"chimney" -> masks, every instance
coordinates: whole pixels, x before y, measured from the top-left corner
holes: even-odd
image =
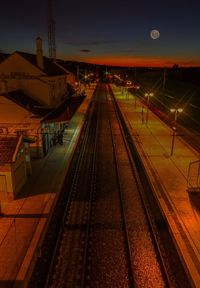
[[[37,66],[43,70],[44,68],[43,54],[42,45],[42,39],[39,37],[37,37],[36,40],[36,50],[37,62]]]

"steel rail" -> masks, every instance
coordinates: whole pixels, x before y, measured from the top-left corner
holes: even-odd
[[[116,174],[117,181],[118,191],[120,202],[120,207],[122,218],[123,228],[125,240],[126,248],[126,254],[127,262],[129,273],[129,279],[130,283],[129,284],[131,288],[137,287],[136,286],[134,279],[134,266],[132,262],[131,251],[129,238],[127,225],[123,200],[121,189],[121,185],[119,177],[119,169],[117,161],[117,156],[116,156],[114,140],[111,122],[110,115],[109,116],[109,123],[110,131],[111,135],[112,147],[114,158],[114,159]],[[107,94],[109,93],[108,91]]]
[[[93,158],[91,178],[90,189],[90,194],[88,206],[88,218],[86,230],[86,236],[85,243],[86,243],[84,251],[83,262],[83,267],[81,277],[81,283],[80,288],[83,288],[87,286],[85,286],[87,274],[87,261],[89,246],[90,241],[89,240],[91,224],[92,212],[92,206],[93,198],[95,190],[96,178],[96,165],[97,147],[97,143],[99,128],[99,122],[100,106],[98,106],[97,111],[97,119],[95,135],[94,150],[94,154]]]

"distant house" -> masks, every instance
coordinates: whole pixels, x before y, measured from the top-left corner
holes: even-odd
[[[11,200],[15,199],[18,193],[26,182],[27,174],[26,156],[24,144],[22,140],[22,136],[7,136],[3,135],[5,136],[0,136],[0,200],[3,201]]]
[[[42,40],[38,37],[36,40],[36,55],[17,51],[12,54],[3,60],[0,64],[0,93],[8,93],[17,90],[21,90],[25,94],[31,97],[42,105],[50,107],[56,107],[64,101],[67,97],[68,93],[67,89],[66,72],[57,65],[50,59],[43,56],[42,45]]]

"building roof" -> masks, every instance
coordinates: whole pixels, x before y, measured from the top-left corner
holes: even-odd
[[[69,121],[72,117],[85,98],[87,96],[75,96],[77,97],[72,97],[68,99],[58,107],[55,109],[45,117],[42,121],[43,122],[62,122]]]
[[[35,66],[39,69],[45,73],[49,76],[55,76],[66,75],[66,74],[63,69],[62,69],[51,60],[51,59],[44,56],[43,58],[44,62],[44,70],[41,69],[37,64],[37,56],[34,54],[25,53],[25,52],[16,51],[15,53],[19,54],[21,56],[30,63]]]
[[[20,136],[1,136],[0,134],[0,164],[11,163],[13,158],[13,156],[17,147],[17,145],[19,141]]]
[[[0,63],[6,59],[9,55],[10,54],[4,53],[0,53]]]
[[[43,117],[48,114],[51,110],[45,106],[41,105],[40,103],[24,93],[23,91],[19,90],[15,90],[4,95],[5,97],[14,102],[20,106],[31,112],[36,115]]]
[[[67,70],[68,74],[71,73],[75,75],[76,75],[77,69],[77,67],[70,67],[67,61],[61,60],[62,59],[57,59],[56,62],[57,63],[61,66],[66,70]]]

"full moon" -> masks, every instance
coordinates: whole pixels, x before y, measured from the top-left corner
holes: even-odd
[[[150,37],[155,40],[156,38],[157,40],[160,36],[160,32],[157,30],[152,30],[150,33]]]

